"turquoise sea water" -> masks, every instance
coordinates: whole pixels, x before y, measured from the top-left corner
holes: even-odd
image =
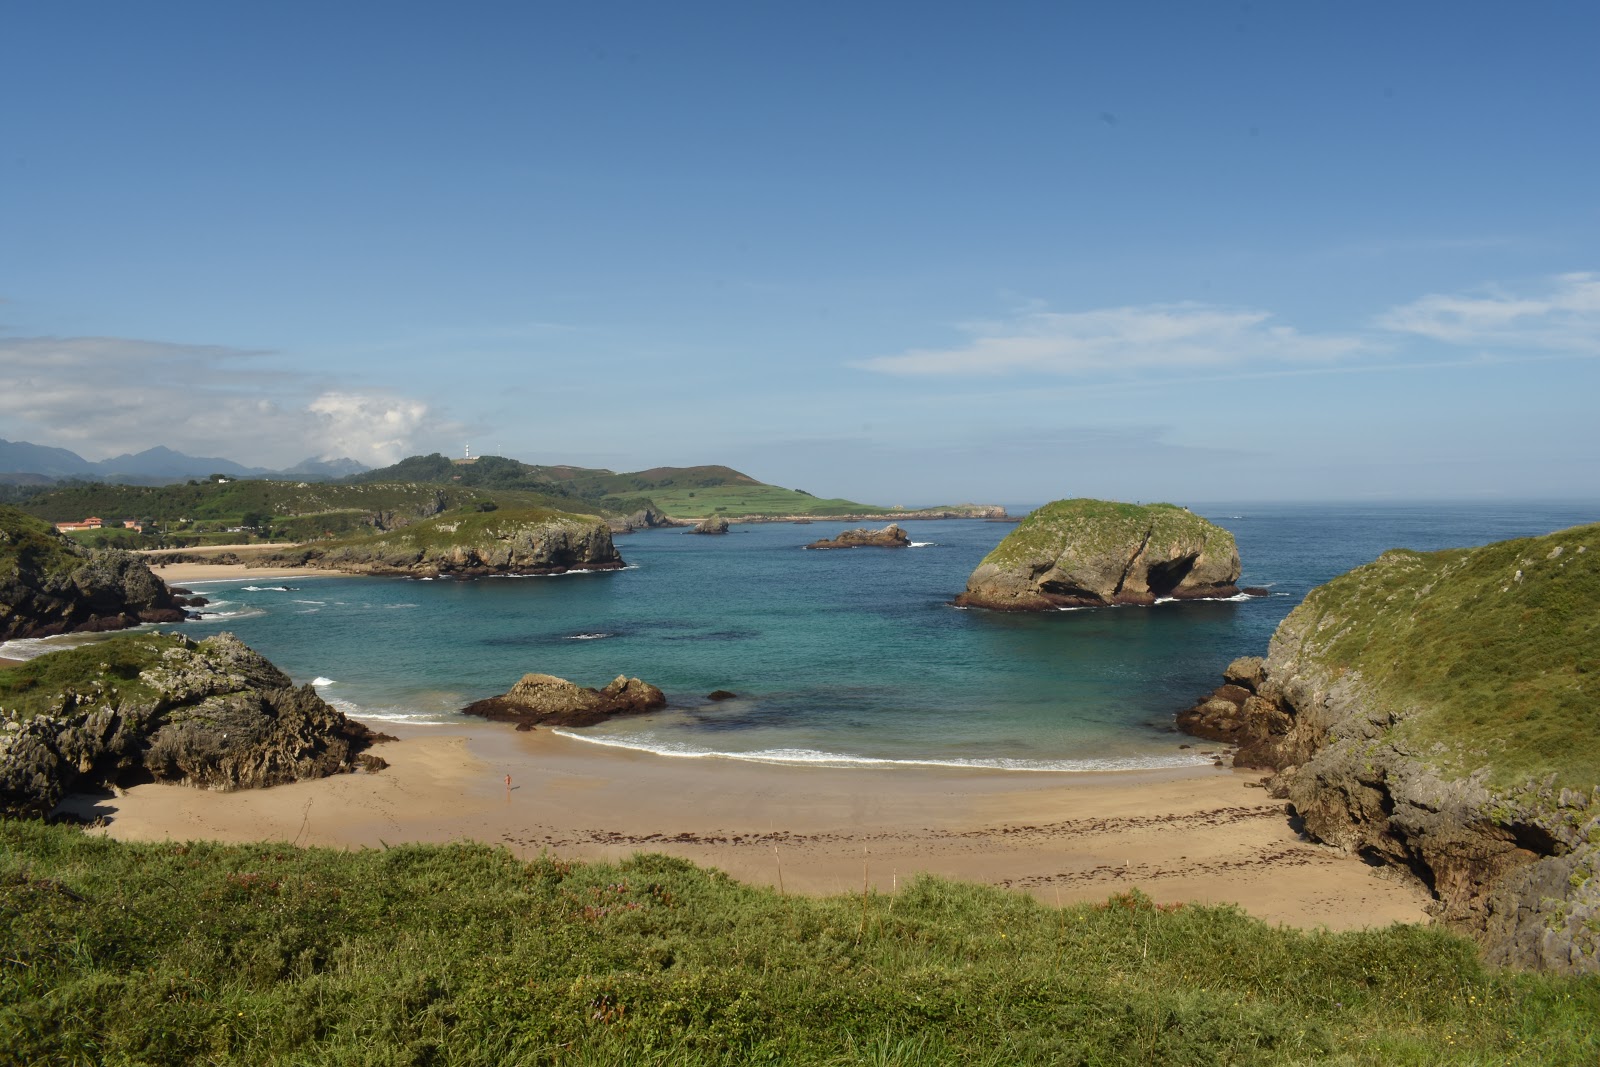
[[[1204,760],[1171,727],[1173,712],[1219,682],[1221,669],[1234,655],[1263,654],[1273,628],[1310,588],[1395,546],[1427,549],[1472,545],[1600,520],[1600,505],[1371,507],[1226,505],[1194,509],[1235,532],[1244,562],[1243,584],[1270,587],[1271,598],[1018,615],[950,608],[971,569],[1012,527],[972,520],[909,523],[917,548],[805,552],[799,546],[850,524],[736,526],[723,538],[654,530],[617,539],[630,568],[621,572],[467,581],[331,578],[195,584],[212,599],[208,619],[183,628],[196,637],[226,628],[359,719],[451,722],[465,703],[507,690],[524,672],[546,672],[598,687],[619,673],[646,678],[669,694],[668,710],[570,733],[594,741],[674,755],[833,763],[952,763],[1038,771],[1172,765]],[[735,691],[739,698],[714,704],[704,697],[715,688]]]

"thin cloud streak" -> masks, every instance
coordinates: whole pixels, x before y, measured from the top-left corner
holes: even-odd
[[[1377,321],[1379,328],[1453,345],[1600,353],[1600,275],[1590,272],[1574,272],[1547,278],[1538,292],[1518,294],[1498,285],[1484,287],[1477,295],[1432,294],[1384,313]]]
[[[1270,312],[1188,302],[1111,308],[1069,313],[1028,310],[1007,321],[972,323],[962,328],[972,337],[968,344],[948,349],[916,349],[897,355],[877,357],[850,364],[861,369],[902,376],[996,376],[1021,373],[1073,375],[1234,366],[1256,362],[1299,363],[1336,361],[1374,351],[1372,340],[1351,335],[1312,335],[1271,323]]]

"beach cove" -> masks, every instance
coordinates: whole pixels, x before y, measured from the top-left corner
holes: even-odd
[[[1211,684],[1231,655],[1263,650],[1272,628],[1308,588],[1397,544],[1431,549],[1581,522],[1580,509],[1287,509],[1213,513],[1239,534],[1247,581],[1281,594],[1260,600],[1069,612],[1024,619],[950,608],[942,598],[1006,527],[972,522],[917,524],[918,549],[804,554],[797,545],[831,529],[766,526],[711,540],[661,530],[622,541],[630,571],[526,580],[425,582],[173,563],[162,576],[213,598],[208,620],[184,627],[195,638],[228,628],[358,719],[401,738],[377,748],[388,769],[229,795],[156,784],[76,802],[83,815],[108,817],[104,833],[127,840],[272,840],[355,849],[464,839],[505,846],[519,855],[618,859],[639,851],[666,851],[790,893],[823,894],[895,887],[918,871],[1024,890],[1045,902],[1095,900],[1136,887],[1157,901],[1233,903],[1270,922],[1339,928],[1425,920],[1423,896],[1346,855],[1302,840],[1252,775],[1213,766],[1216,747],[1172,732],[1171,711]],[[524,670],[546,670],[595,685],[622,671],[663,685],[675,705],[666,712],[581,731],[523,733],[456,714],[466,701],[504,690]],[[731,681],[741,698],[711,706],[699,695]]]

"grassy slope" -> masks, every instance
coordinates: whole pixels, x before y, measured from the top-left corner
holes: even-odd
[[[51,521],[72,521],[93,514],[107,519],[138,518],[209,520],[237,520],[249,511],[275,516],[303,516],[349,512],[366,513],[378,510],[406,510],[445,492],[451,503],[463,503],[488,498],[489,494],[452,487],[412,484],[373,484],[351,485],[242,480],[224,484],[176,485],[156,487],[97,485],[68,487],[30,500],[23,510]]]
[[[1305,644],[1313,659],[1333,670],[1359,670],[1370,696],[1393,709],[1413,709],[1398,729],[1411,750],[1453,775],[1491,766],[1491,784],[1507,785],[1554,772],[1560,785],[1586,789],[1600,784],[1600,525],[1589,525],[1541,537],[1501,542],[1480,548],[1429,553],[1393,551],[1312,591],[1296,612],[1309,634]]]
[[[20,566],[24,565],[44,573],[75,569],[83,564],[83,560],[69,551],[63,538],[58,535],[51,524],[33,517],[14,507],[0,505],[0,576],[12,574]]]
[[[179,644],[182,640],[174,635],[145,633],[118,635],[83,646],[65,649],[32,659],[0,672],[0,708],[17,720],[30,718],[52,704],[57,695],[91,680],[111,686],[123,697],[149,702],[156,693],[138,677],[141,671],[159,663],[162,652]]]
[[[1004,891],[919,878],[895,894],[813,899],[784,897],[663,856],[638,856],[617,866],[522,861],[488,846],[411,846],[347,854],[282,845],[118,844],[62,827],[0,822],[0,1032],[13,1062],[597,1064],[834,1064],[1593,1063],[1600,1052],[1600,980],[1485,973],[1467,941],[1415,926],[1341,935],[1274,929],[1225,907],[1160,911],[1135,895],[1058,911]]]
[[[1181,534],[1194,534],[1204,539],[1207,555],[1224,555],[1234,539],[1231,533],[1182,508],[1164,503],[1142,505],[1083,498],[1054,501],[1031,512],[982,561],[1006,567],[1058,557],[1068,544],[1081,545],[1086,556],[1100,550],[1138,544],[1147,530],[1153,530],[1152,541]]]

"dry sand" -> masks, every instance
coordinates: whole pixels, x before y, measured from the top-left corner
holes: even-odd
[[[232,553],[246,560],[285,548],[298,547],[292,543],[262,543],[251,545],[225,546],[208,546],[171,550],[151,550],[140,553],[155,573],[167,583],[182,586],[188,583],[214,581],[297,578],[337,575],[342,572],[323,568],[285,566],[277,567],[248,567],[243,564],[218,564],[183,562],[166,562],[167,557],[178,554],[189,556],[210,556]]]
[[[722,759],[682,759],[611,749],[541,731],[523,734],[499,723],[393,729],[404,737],[374,749],[391,763],[388,770],[222,795],[174,785],[140,785],[116,797],[77,798],[78,810],[109,817],[104,833],[123,840],[273,840],[348,848],[467,839],[505,846],[526,857],[545,851],[572,858],[617,859],[639,850],[666,852],[722,869],[742,880],[814,894],[859,891],[864,877],[884,892],[921,871],[1024,890],[1047,902],[1097,900],[1136,887],[1159,902],[1232,903],[1269,922],[1336,929],[1426,921],[1424,894],[1341,853],[1300,840],[1287,823],[1283,803],[1248,785],[1259,776],[1214,768],[1086,774],[968,771],[942,768],[846,769],[768,765]]]

